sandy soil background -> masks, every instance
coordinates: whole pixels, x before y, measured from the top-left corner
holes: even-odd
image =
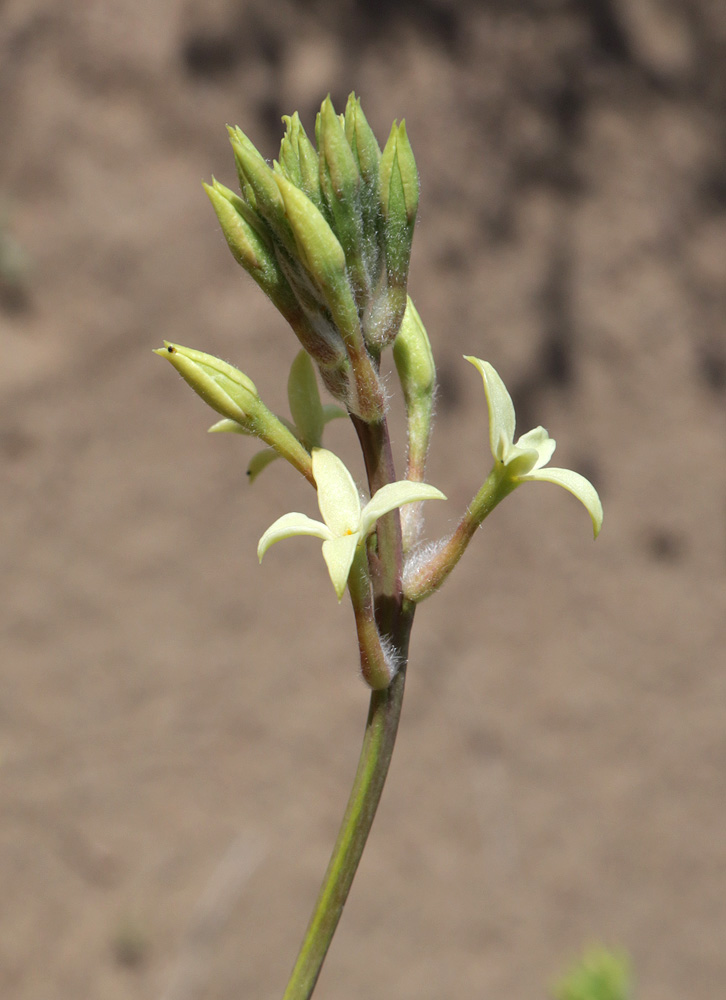
[[[304,540],[275,548],[258,568],[255,542],[274,517],[292,508],[316,513],[311,493],[280,462],[250,488],[243,473],[254,445],[242,438],[207,437],[210,414],[151,350],[167,338],[222,355],[248,372],[272,407],[286,413],[284,385],[297,342],[229,255],[199,181],[213,174],[232,185],[235,173],[224,125],[238,122],[268,157],[277,153],[281,115],[298,108],[307,127],[327,90],[340,107],[353,88],[382,140],[394,118],[406,116],[423,187],[410,287],[435,345],[442,385],[430,477],[451,499],[430,515],[431,537],[448,527],[489,470],[484,396],[463,352],[490,359],[513,388],[522,431],[541,421],[558,441],[557,463],[589,474],[603,494],[606,527],[594,546],[586,513],[560,489],[523,488],[498,511],[440,595],[419,609],[399,746],[372,838],[316,995],[320,999],[542,998],[567,963],[592,940],[624,947],[634,958],[640,1000],[714,1000],[726,980],[726,624],[726,10],[720,0],[604,0],[507,3],[177,0],[6,0],[0,5],[1,401],[0,994],[17,1000],[270,998],[280,996],[336,832],[358,752],[368,697],[357,674],[350,607],[336,605],[316,546]],[[360,471],[351,429],[340,421],[327,440]]]

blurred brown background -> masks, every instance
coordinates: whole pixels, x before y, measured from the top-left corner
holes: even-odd
[[[0,702],[0,989],[3,998],[275,999],[281,994],[324,869],[356,763],[368,697],[357,673],[350,607],[336,605],[316,543],[303,539],[275,548],[258,568],[255,542],[274,517],[293,508],[316,514],[312,492],[279,462],[249,488],[243,475],[253,443],[204,433],[214,417],[150,350],[167,338],[221,355],[247,371],[272,407],[287,413],[284,386],[297,342],[229,255],[199,179],[235,180],[224,124],[239,123],[268,158],[277,154],[283,114],[298,108],[307,127],[328,90],[339,108],[354,88],[382,141],[394,118],[406,117],[423,187],[410,286],[438,356],[442,392],[429,477],[451,500],[430,514],[430,536],[448,528],[490,467],[481,379],[460,358],[468,352],[492,361],[512,388],[522,432],[541,421],[560,443],[555,463],[587,473],[600,488],[607,512],[602,538],[593,546],[587,514],[561,489],[528,485],[498,510],[442,593],[419,609],[399,746],[372,838],[316,995],[318,999],[544,998],[551,981],[589,941],[625,947],[636,963],[639,1000],[713,1000],[726,983],[726,462],[726,9],[720,0],[531,0],[519,3],[127,0],[6,0],[0,7],[0,229],[2,695]],[[340,421],[326,440],[360,471],[351,429]]]

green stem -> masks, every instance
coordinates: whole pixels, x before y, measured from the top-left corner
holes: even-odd
[[[312,995],[330,944],[336,929],[371,828],[387,775],[394,746],[402,705],[405,680],[405,667],[403,665],[387,689],[372,692],[368,718],[358,767],[346,810],[311,920],[282,1000],[307,1000]],[[406,640],[410,630],[411,618],[407,619]]]
[[[387,632],[393,631],[401,604],[403,556],[400,515],[398,510],[394,510],[379,519],[376,529],[378,541],[378,552],[376,588],[376,611],[380,627]],[[363,453],[371,496],[384,485],[395,482],[396,477],[386,420],[376,423],[367,423],[352,415],[351,419],[357,432]]]
[[[407,601],[418,603],[441,587],[459,561],[476,531],[484,520],[503,499],[517,487],[517,481],[505,474],[500,463],[496,464],[484,483],[471,502],[453,534],[437,548],[433,555],[424,562],[414,563],[405,576],[405,597]]]
[[[264,404],[260,404],[254,419],[251,423],[253,433],[276,451],[299,471],[315,489],[316,485],[312,472],[312,463],[310,454],[295,436]]]
[[[356,775],[335,845],[307,931],[282,1000],[307,1000],[312,994],[347,898],[371,828],[389,769],[402,707],[409,639],[413,620],[414,605],[403,606],[401,584],[402,556],[400,521],[395,511],[378,521],[379,590],[376,610],[379,630],[392,641],[401,665],[388,687],[372,691],[368,717]],[[382,486],[396,480],[386,421],[371,425],[353,417],[363,450],[371,495]],[[356,618],[365,611],[366,627],[377,628],[369,607],[370,587],[365,567],[360,566],[351,590]],[[377,629],[374,640],[380,649],[380,639]],[[367,665],[361,648],[362,668]],[[372,637],[364,633],[365,644]]]

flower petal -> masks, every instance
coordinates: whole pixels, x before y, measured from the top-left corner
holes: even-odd
[[[355,533],[329,539],[323,542],[322,550],[339,602],[342,598],[347,582],[357,545],[361,537],[359,531]]]
[[[573,471],[555,468],[548,468],[535,471],[529,475],[522,477],[522,481],[542,481],[551,482],[561,486],[574,495],[586,508],[592,519],[594,533],[594,537],[597,537],[601,529],[603,521],[603,508],[598,494],[593,485],[583,476]]]
[[[529,450],[532,449],[537,450],[538,456],[536,463],[532,468],[533,471],[542,467],[549,462],[556,448],[556,444],[555,440],[551,438],[545,428],[539,426],[531,430],[520,436],[516,443],[516,447]]]
[[[260,539],[257,552],[260,562],[270,546],[284,539],[299,535],[313,536],[326,540],[333,537],[329,528],[321,522],[312,519],[301,513],[291,512],[280,517],[268,528]]]
[[[433,499],[446,499],[445,495],[438,489],[428,484],[408,481],[401,481],[381,487],[363,509],[360,519],[360,533],[365,538],[372,530],[378,518],[396,508],[409,503]]]
[[[489,422],[490,444],[493,456],[497,460],[506,463],[507,457],[507,446],[513,442],[515,427],[515,412],[511,398],[501,378],[491,364],[471,356],[465,356],[465,360],[469,361],[482,375],[489,413]]]
[[[505,462],[506,471],[510,478],[517,480],[528,475],[534,470],[538,468],[539,452],[534,448],[524,449],[518,444],[509,446]]]
[[[361,506],[357,487],[344,463],[334,454],[328,450],[315,448],[312,452],[312,467],[318,493],[318,504],[324,520],[336,537],[357,531],[359,527]]]

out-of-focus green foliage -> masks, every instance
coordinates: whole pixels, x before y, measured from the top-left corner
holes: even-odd
[[[633,1000],[629,959],[621,952],[614,952],[599,946],[587,950],[583,956],[554,988],[552,994],[554,1000]]]

